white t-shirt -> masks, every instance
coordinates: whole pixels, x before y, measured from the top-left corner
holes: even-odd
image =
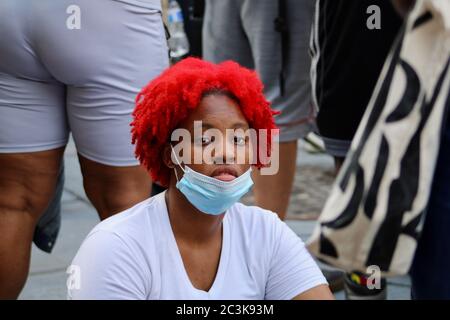
[[[300,238],[272,212],[253,206],[246,206],[240,203],[233,205],[225,214],[223,221],[223,236],[219,267],[213,284],[208,292],[197,289],[193,286],[184,267],[171,226],[163,192],[101,222],[89,233],[72,262],[68,298],[75,299],[263,299],[290,299],[303,292],[318,285],[327,283],[320,270],[308,252]]]

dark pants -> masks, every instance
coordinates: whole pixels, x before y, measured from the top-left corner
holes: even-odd
[[[429,206],[425,220],[424,229],[420,240],[418,246],[411,271],[412,285],[412,297],[415,299],[450,299],[450,117],[448,117],[445,131],[442,142],[429,202]]]

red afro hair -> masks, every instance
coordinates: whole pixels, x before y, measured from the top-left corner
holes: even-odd
[[[199,104],[205,93],[216,90],[229,92],[238,100],[240,108],[250,127],[254,129],[267,129],[267,156],[270,156],[272,138],[271,129],[277,129],[273,116],[279,113],[271,108],[263,93],[263,85],[256,73],[232,61],[215,64],[196,58],[187,58],[167,69],[143,88],[136,98],[136,105],[133,115],[134,119],[131,124],[132,128],[132,143],[136,145],[135,153],[140,162],[149,170],[153,180],[164,186],[168,185],[170,174],[170,170],[163,162],[161,154],[165,146],[169,141],[172,131],[176,129],[178,124],[188,116]],[[258,169],[264,166],[258,158],[255,165]],[[256,142],[260,145],[260,141]]]

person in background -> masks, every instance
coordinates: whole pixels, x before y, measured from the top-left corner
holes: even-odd
[[[395,10],[390,1],[384,0],[360,0],[356,1],[338,0],[316,0],[315,18],[311,35],[310,50],[312,55],[311,76],[313,103],[318,110],[317,119],[318,131],[325,144],[326,152],[335,158],[336,175],[340,169],[372,94],[385,60],[402,24],[402,18]],[[346,295],[348,299],[386,299],[386,283],[383,278],[381,290],[369,290],[365,284],[368,276],[360,273],[352,273],[344,276]],[[373,15],[373,5],[379,9],[378,17]],[[375,20],[379,18],[379,26]]]
[[[59,227],[59,212],[63,183],[63,153],[71,131],[76,146],[81,167],[85,192],[102,219],[124,210],[148,197],[150,193],[151,181],[146,170],[136,160],[130,138],[130,122],[136,94],[147,81],[161,72],[168,64],[168,50],[162,21],[160,0],[99,0],[25,1],[5,0],[0,2],[0,113],[0,298],[16,299],[26,281],[29,267],[32,240],[43,250],[50,252],[55,242]]]
[[[435,299],[450,300],[450,281],[445,276],[450,268],[450,165],[450,118],[449,114],[450,110],[450,90],[447,89],[446,110],[440,145],[440,149],[435,170],[434,177],[422,232],[415,254],[412,266],[410,271],[411,279],[411,297],[414,299]],[[412,0],[392,0],[396,8],[404,17],[410,11],[416,1]],[[448,3],[441,3],[441,10],[447,9],[447,12],[440,12],[446,21],[450,21],[450,7]],[[448,80],[450,73],[450,52],[448,52],[446,76]],[[447,23],[447,45],[450,41],[448,36],[449,28]],[[434,14],[439,14],[435,10]]]
[[[266,176],[254,172],[255,187],[253,191],[255,202],[258,206],[276,212],[283,220],[286,216],[296,170],[297,140],[307,135],[314,127],[314,112],[311,102],[311,92],[309,78],[310,59],[308,55],[308,41],[314,9],[312,1],[306,0],[206,0],[203,28],[203,58],[216,63],[227,60],[233,60],[249,68],[256,70],[264,84],[264,92],[275,110],[282,111],[276,118],[277,125],[280,129],[279,144],[279,170],[276,175]]]

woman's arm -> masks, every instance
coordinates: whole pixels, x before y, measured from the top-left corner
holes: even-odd
[[[265,299],[274,300],[322,299],[326,300],[333,299],[326,280],[318,266],[308,251],[303,242],[287,225],[276,217],[273,221],[274,227],[274,248],[272,253],[270,266],[266,286],[266,292]]]
[[[79,300],[145,300],[149,289],[150,281],[151,277],[142,260],[139,254],[134,247],[130,246],[115,233],[108,231],[101,230],[90,234],[83,243],[72,263],[73,270],[76,270],[77,274],[71,274],[72,286],[68,288],[68,299]]]
[[[328,286],[329,285],[319,285],[304,292],[298,295],[291,300],[335,300],[335,299]]]

